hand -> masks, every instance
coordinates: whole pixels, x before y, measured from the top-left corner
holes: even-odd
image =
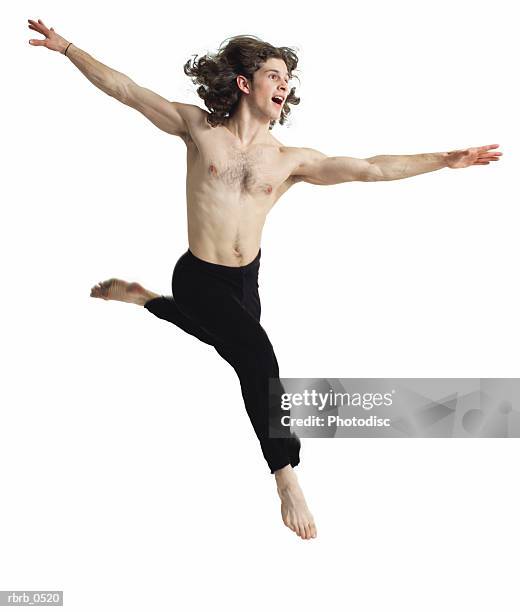
[[[55,32],[53,28],[47,28],[41,20],[36,21],[29,19],[29,28],[45,36],[45,40],[37,39],[28,40],[30,44],[36,46],[44,46],[49,49],[63,53],[68,46],[69,42]]]
[[[462,150],[455,150],[447,153],[446,161],[449,168],[464,168],[473,165],[487,165],[492,161],[499,160],[502,153],[497,151],[487,152],[491,149],[498,148],[498,144],[470,148]]]

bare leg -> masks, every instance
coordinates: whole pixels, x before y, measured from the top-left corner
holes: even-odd
[[[115,300],[135,304],[142,306],[149,300],[155,297],[159,297],[159,294],[154,293],[145,289],[139,284],[134,282],[130,283],[126,281],[114,278],[101,282],[92,287],[90,296],[107,300]]]
[[[315,538],[317,535],[317,529],[313,517],[308,508],[303,494],[292,466],[290,464],[274,472],[277,488],[281,501],[281,513],[284,524],[292,530],[303,539]]]

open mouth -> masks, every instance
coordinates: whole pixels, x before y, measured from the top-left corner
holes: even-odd
[[[276,96],[272,98],[273,103],[277,105],[279,107],[281,107],[283,103],[283,98]]]

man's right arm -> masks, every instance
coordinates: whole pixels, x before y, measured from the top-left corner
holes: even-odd
[[[52,28],[47,28],[41,20],[35,21],[29,20],[30,28],[44,35],[46,40],[32,40],[30,44],[45,46],[50,49],[62,53],[66,52],[66,56],[85,76],[88,80],[105,93],[125,104],[139,111],[160,129],[168,133],[182,137],[186,136],[190,131],[190,127],[204,118],[207,112],[195,105],[169,101],[151,90],[140,86],[126,75],[103,64],[84,51],[57,34]]]
[[[124,74],[105,65],[94,58],[86,52],[72,44],[67,43],[66,57],[81,71],[90,82],[105,93],[121,101],[123,84],[128,77]],[[61,53],[63,54],[65,48]]]
[[[95,59],[87,53],[72,44],[68,48],[66,56],[95,86],[124,104],[140,112],[155,125],[164,132],[182,137],[187,135],[193,122],[200,121],[205,112],[196,105],[186,104],[170,101],[149,89],[139,85],[125,74],[110,68]]]

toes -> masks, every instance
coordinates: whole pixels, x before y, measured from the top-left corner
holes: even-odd
[[[103,298],[106,296],[108,289],[107,281],[103,282],[100,282],[96,285],[91,288],[91,297],[99,297]]]

